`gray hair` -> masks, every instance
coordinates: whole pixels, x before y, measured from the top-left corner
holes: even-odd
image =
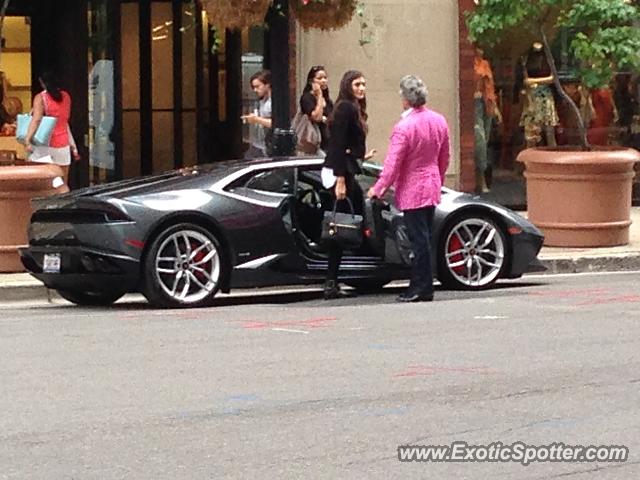
[[[426,104],[428,92],[425,84],[421,79],[413,75],[407,75],[401,79],[400,86],[400,93],[405,100],[413,107],[419,107]]]

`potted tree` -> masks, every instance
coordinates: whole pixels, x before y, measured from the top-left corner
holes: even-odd
[[[575,116],[580,141],[569,147],[536,147],[523,150],[517,160],[525,164],[529,218],[545,232],[545,244],[551,246],[609,246],[626,244],[629,240],[630,213],[634,163],[640,161],[639,151],[618,147],[593,146],[588,143],[586,128],[577,105],[564,90],[560,81],[550,41],[560,29],[568,29],[572,38],[569,47],[577,62],[576,75],[584,88],[605,88],[612,80],[616,72],[626,70],[637,71],[640,67],[640,27],[637,22],[640,17],[640,10],[634,3],[625,0],[479,0],[475,9],[467,14],[467,24],[471,41],[489,50],[506,45],[529,45],[539,41],[551,72],[548,81],[553,82],[556,92],[569,106]]]

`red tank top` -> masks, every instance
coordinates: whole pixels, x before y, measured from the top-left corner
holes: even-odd
[[[62,97],[62,102],[56,102],[48,92],[44,91],[41,93],[44,104],[45,115],[58,118],[56,124],[53,130],[49,145],[50,147],[59,148],[69,146],[68,123],[70,117],[71,107],[71,100],[69,94],[65,91],[61,91]]]

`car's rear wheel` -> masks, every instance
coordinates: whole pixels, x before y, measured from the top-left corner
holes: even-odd
[[[201,307],[211,305],[221,283],[223,271],[222,251],[220,244],[211,232],[200,226],[188,223],[184,223],[169,227],[158,235],[152,242],[144,262],[144,282],[143,293],[152,305],[172,308]]]
[[[123,296],[126,292],[116,291],[111,292],[101,291],[84,291],[59,289],[57,292],[63,298],[75,304],[83,306],[105,306],[110,305]]]
[[[446,227],[442,235],[443,241],[439,244],[438,257],[438,276],[440,281],[445,287],[457,289],[472,290],[478,290],[487,288],[494,284],[502,275],[508,263],[508,245],[504,231],[493,219],[485,215],[477,214],[469,214],[457,218]]]

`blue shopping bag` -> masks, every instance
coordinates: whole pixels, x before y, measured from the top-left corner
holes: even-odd
[[[32,144],[38,146],[48,146],[54,128],[57,122],[57,117],[43,116],[41,121],[32,139]],[[17,117],[16,138],[19,143],[24,144],[26,143],[27,132],[32,119],[32,114],[19,114]]]

